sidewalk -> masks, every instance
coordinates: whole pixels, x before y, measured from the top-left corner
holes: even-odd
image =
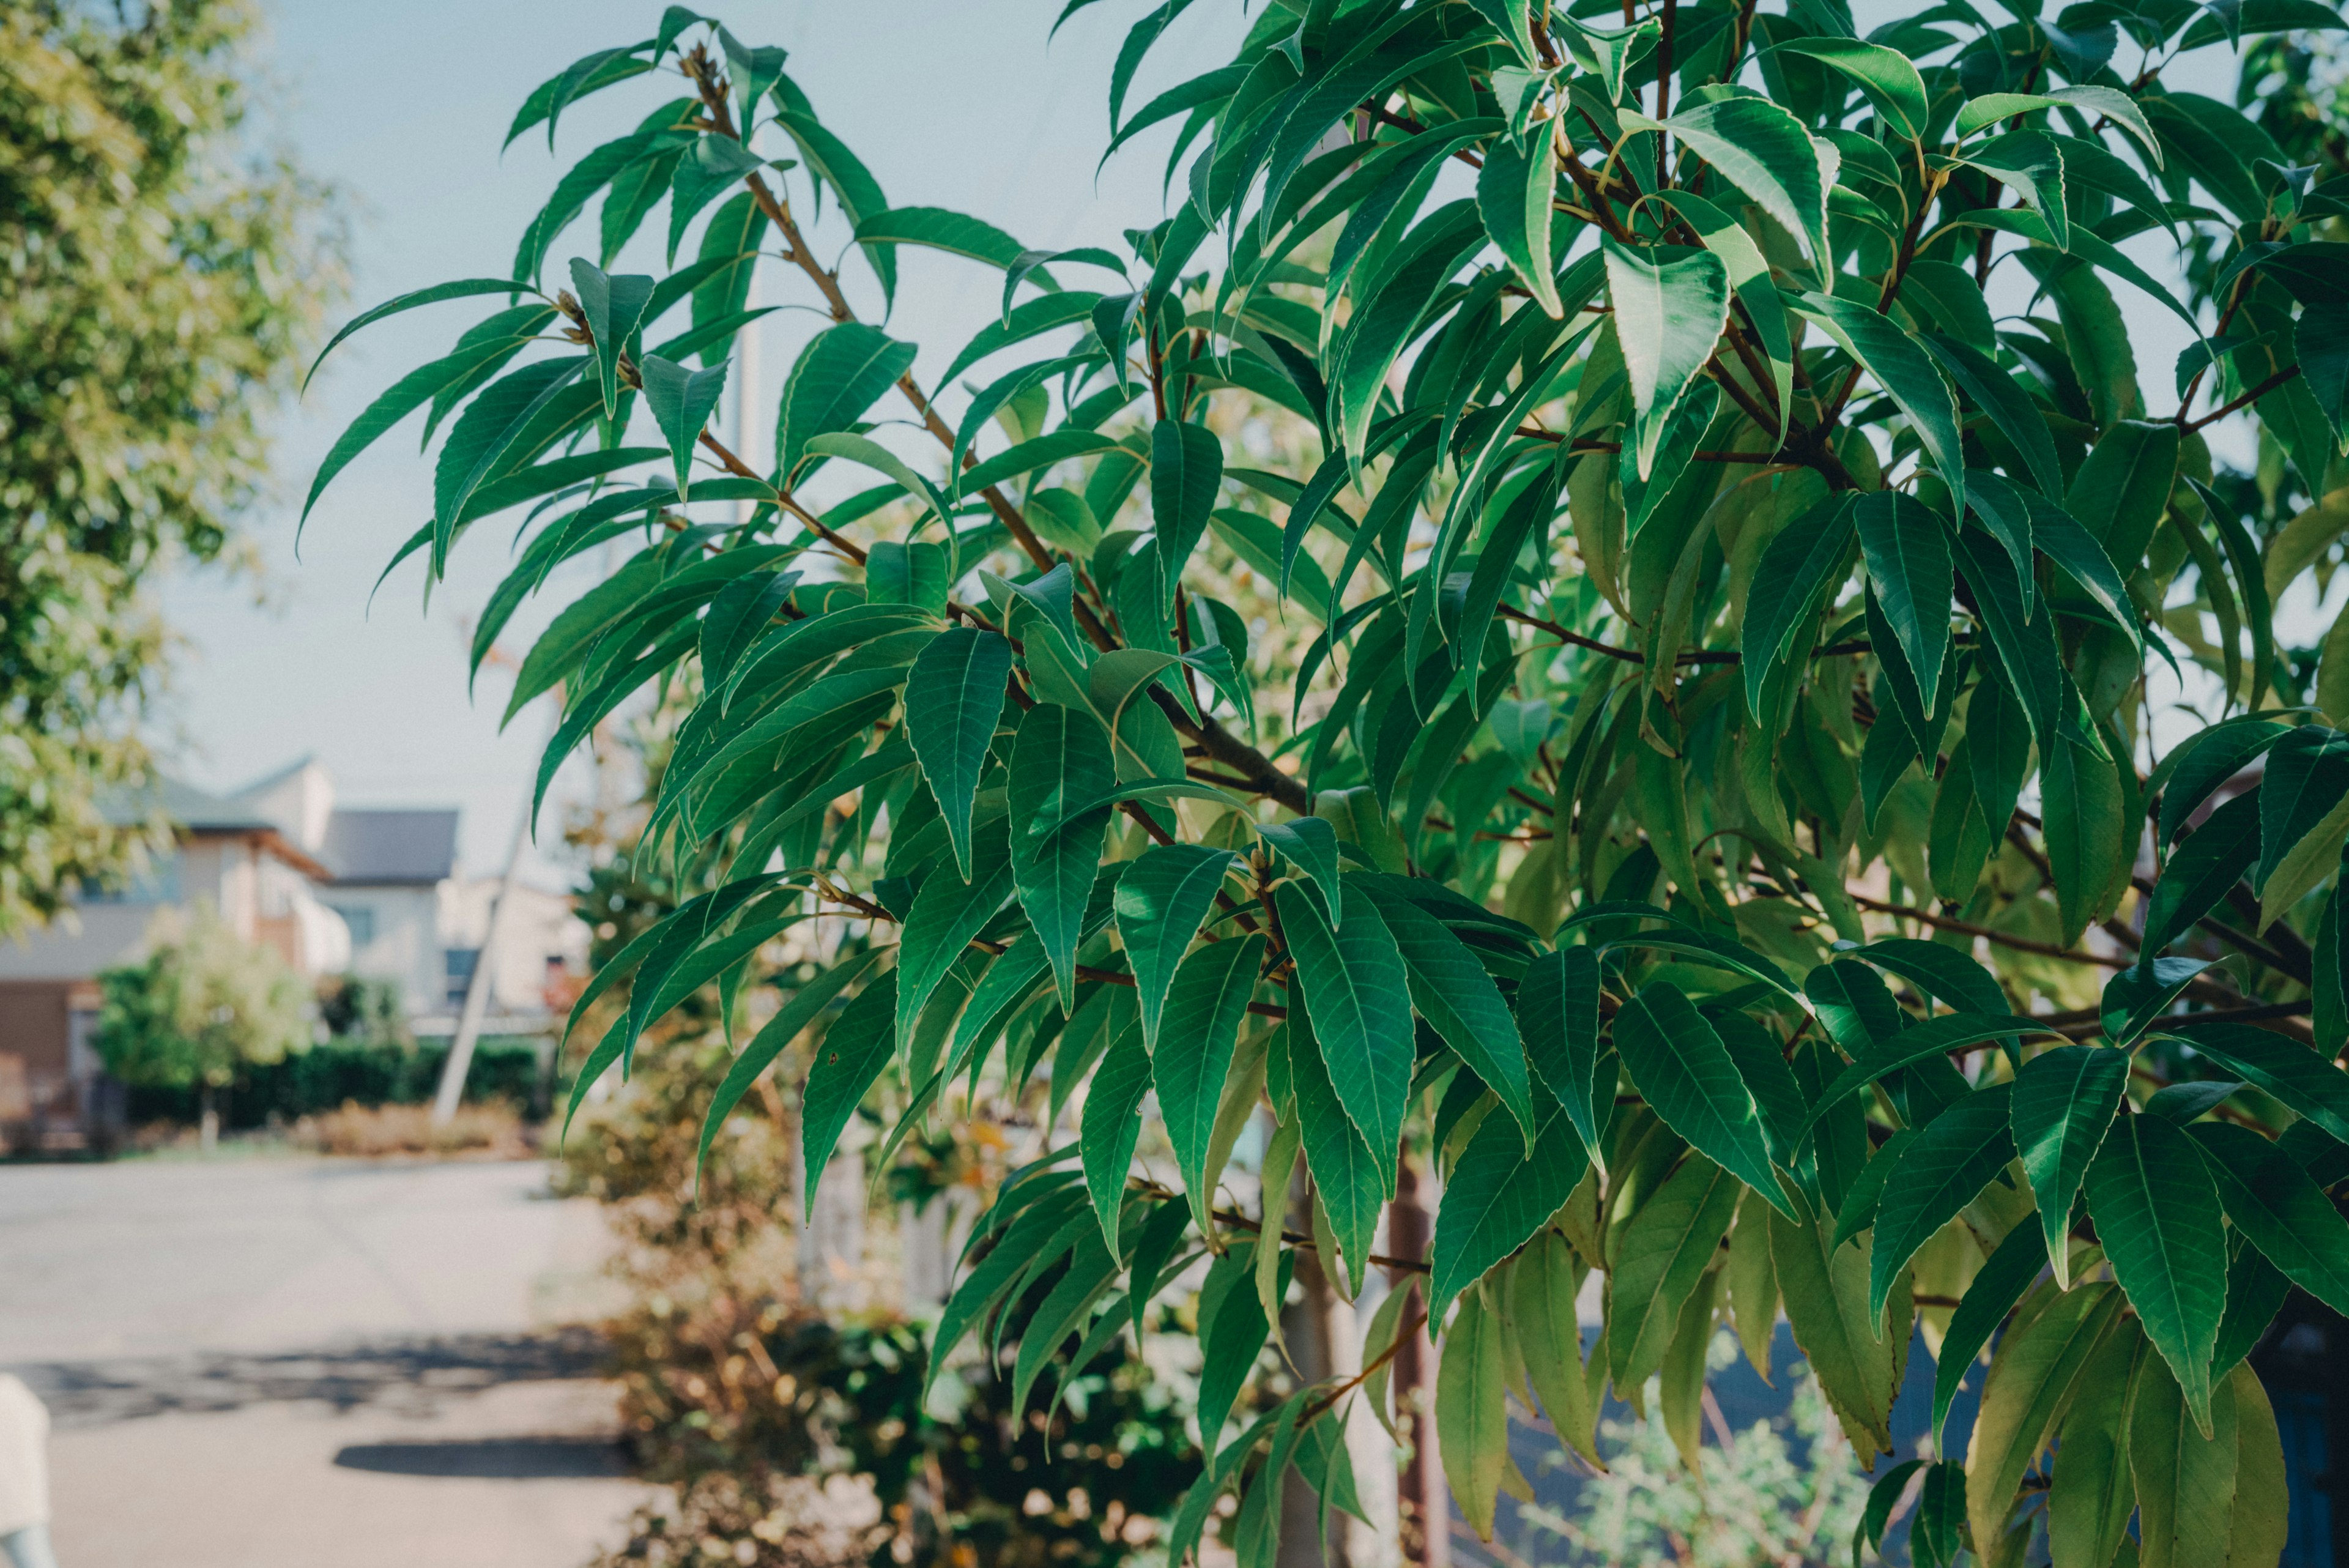
[[[57,1541],[64,1568],[392,1567],[574,1568],[610,1542],[645,1490],[624,1475],[609,1387],[596,1379],[594,1337],[573,1325],[599,1311],[604,1230],[592,1205],[550,1200],[537,1163],[386,1165],[267,1158],[0,1168],[0,1358],[50,1402]]]

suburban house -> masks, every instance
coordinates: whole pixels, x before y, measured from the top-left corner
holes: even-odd
[[[398,982],[413,1030],[421,1036],[452,1035],[488,933],[501,878],[463,877],[457,857],[459,812],[450,809],[342,807],[326,769],[306,758],[222,797],[169,779],[118,808],[124,820],[157,815],[172,825],[176,843],[120,889],[84,891],[68,919],[20,943],[0,943],[0,1140],[71,1146],[119,1115],[119,1100],[91,1044],[99,1006],[98,973],[139,956],[160,910],[207,905],[243,939],[274,948],[296,971],[316,978],[348,972]],[[524,1034],[545,1031],[584,959],[586,937],[564,894],[518,885],[492,961],[485,1033]]]

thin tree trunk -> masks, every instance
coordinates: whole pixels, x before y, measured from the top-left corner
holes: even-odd
[[[1433,1416],[1433,1346],[1423,1328],[1404,1335],[1395,1358],[1392,1386],[1397,1415],[1397,1434],[1404,1451],[1399,1486],[1400,1532],[1404,1561],[1429,1568],[1448,1568],[1451,1562],[1449,1530],[1450,1501],[1437,1453]],[[1431,1220],[1421,1198],[1421,1182],[1406,1147],[1402,1155],[1396,1199],[1390,1210],[1390,1248],[1394,1256],[1416,1260],[1427,1255]],[[1412,1291],[1424,1301],[1419,1276],[1404,1272],[1393,1287]],[[1403,1310],[1407,1318],[1418,1309],[1407,1305]]]
[[[217,1148],[220,1120],[214,1085],[205,1080],[200,1086],[200,1148],[208,1155]]]
[[[1281,1327],[1289,1359],[1299,1383],[1317,1383],[1330,1377],[1336,1369],[1330,1326],[1336,1294],[1316,1252],[1299,1247],[1295,1253],[1294,1279],[1300,1288],[1297,1301],[1283,1307]],[[1277,1568],[1328,1568],[1346,1563],[1342,1529],[1330,1529],[1327,1552],[1323,1549],[1322,1499],[1293,1469],[1286,1476]],[[1306,1217],[1299,1229],[1310,1231],[1313,1190],[1309,1175],[1300,1167],[1292,1181],[1292,1212]]]

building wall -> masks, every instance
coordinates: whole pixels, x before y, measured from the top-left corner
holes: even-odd
[[[431,886],[338,884],[321,890],[321,900],[340,914],[352,930],[352,971],[370,978],[393,981],[400,985],[406,1008],[412,1017],[442,1010],[443,949],[437,928],[439,898]]]

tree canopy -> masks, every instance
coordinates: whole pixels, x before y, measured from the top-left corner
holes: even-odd
[[[249,107],[251,7],[235,0],[102,8],[33,0],[0,16],[0,937],[53,917],[81,881],[121,875],[142,826],[112,820],[108,795],[134,796],[149,765],[139,731],[170,640],[150,593],[156,575],[172,560],[215,561],[234,551],[234,524],[266,478],[266,424],[335,286],[336,249],[319,187],[282,160],[259,154],[242,131]]]
[[[892,202],[772,49],[672,6],[650,37],[580,58],[530,96],[508,138],[555,133],[583,99],[647,78],[644,119],[568,165],[509,273],[406,295],[357,319],[468,297],[495,307],[367,411],[316,481],[416,410],[440,431],[434,515],[398,548],[434,576],[478,524],[523,507],[518,563],[483,613],[478,652],[558,563],[625,538],[636,553],[563,608],[523,661],[508,711],[558,688],[565,711],[539,782],[608,714],[648,689],[686,697],[632,871],[674,878],[678,907],[605,961],[574,1018],[626,992],[577,1080],[625,1069],[646,1025],[708,985],[731,1002],[781,931],[835,921],[837,963],[786,983],[714,1089],[704,1137],[778,1062],[798,1085],[808,1189],[861,1106],[890,1113],[884,1161],[925,1118],[1025,1105],[1041,1137],[977,1227],[931,1353],[1008,1356],[1015,1402],[1195,1287],[1205,1473],[1168,1527],[1178,1562],[1214,1519],[1244,1563],[1270,1561],[1292,1470],[1335,1509],[1357,1506],[1340,1419],[1357,1399],[1390,1417],[1392,1357],[1423,1319],[1442,1345],[1433,1410],[1444,1465],[1471,1524],[1491,1529],[1512,1393],[1587,1455],[1602,1391],[1655,1408],[1691,1460],[1715,1325],[1761,1358],[1782,1315],[1854,1446],[1881,1455],[1915,1332],[1936,1349],[1931,1450],[1885,1470],[1859,1531],[1868,1546],[1911,1486],[1917,1561],[2018,1563],[2043,1526],[2057,1564],[2274,1563],[2287,1516],[2278,1428],[2246,1356],[2292,1288],[2349,1311],[2349,1078],[2336,873],[2348,825],[2349,621],[2313,649],[2279,646],[2276,605],[2340,563],[2349,413],[2349,185],[2305,72],[2251,72],[2230,104],[2166,76],[2184,51],[2342,25],[2326,5],[2137,4],[1992,15],[1948,0],[1860,35],[1844,0],[1269,4],[1237,20],[1230,64],[1156,91],[1136,88],[1179,0],[1133,20],[1108,86],[1113,144],[1170,127],[1168,219],[1118,248],[1038,252],[977,215]],[[1306,1253],[1343,1293],[1390,1275],[1360,1375],[1251,1396],[1292,1269]],[[819,311],[774,408],[774,464],[753,465],[712,426],[755,266]],[[926,389],[883,324],[914,248],[999,274],[1001,302]],[[1376,1251],[1401,1174],[1433,1164],[1444,1190],[1424,1256]],[[1271,407],[1311,427],[1317,450],[1294,473],[1266,467],[1240,415]],[[2183,324],[2187,352],[2143,374],[2120,298]],[[2240,415],[2258,439],[2254,471],[2217,467],[2204,431]],[[1945,1449],[1942,1420],[1964,1384],[1981,1395],[1968,1446]],[[1581,1333],[1575,1301],[1602,1274],[1604,1330]],[[1244,1175],[1232,1150],[1256,1119],[1270,1137]]]
[[[95,1044],[109,1073],[129,1085],[169,1088],[200,1087],[206,1093],[233,1085],[243,1065],[274,1063],[309,1044],[310,989],[272,949],[243,940],[218,915],[202,907],[190,918],[162,918],[150,933],[145,957],[100,973],[102,1002]]]

